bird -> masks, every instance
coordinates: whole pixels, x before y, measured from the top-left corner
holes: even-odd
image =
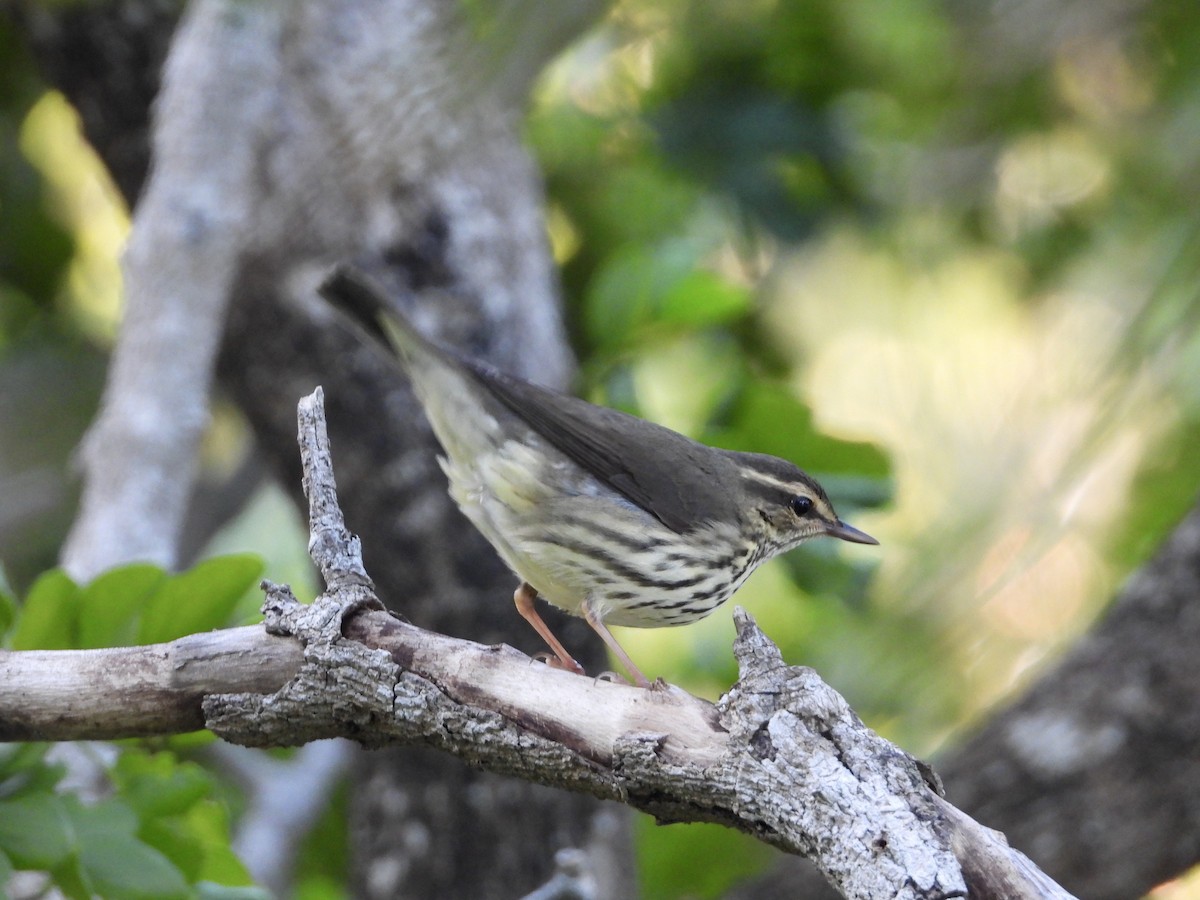
[[[455,503],[520,580],[513,596],[517,610],[549,646],[548,664],[583,675],[584,670],[544,622],[534,602],[539,598],[586,621],[641,688],[652,684],[615,639],[608,626],[659,627],[687,624],[704,618],[731,597],[759,564],[814,537],[825,536],[860,544],[879,544],[876,539],[841,520],[821,484],[793,463],[770,455],[712,448],[658,424],[520,379],[427,339],[392,307],[383,291],[361,270],[342,263],[321,284],[320,293],[370,337],[387,347],[408,377],[445,454],[439,458]]]

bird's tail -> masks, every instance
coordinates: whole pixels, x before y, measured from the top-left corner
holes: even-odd
[[[397,354],[408,371],[421,364],[426,356],[442,357],[446,354],[421,335],[389,302],[383,291],[362,272],[348,265],[339,265],[322,284],[319,289],[323,297],[371,339],[388,351],[390,355]]]
[[[486,392],[480,390],[470,367],[464,360],[421,335],[389,302],[384,292],[359,270],[344,265],[336,268],[319,289],[321,294],[363,332],[387,351],[388,357],[398,362],[409,378],[443,447],[452,461],[465,463],[503,440]]]

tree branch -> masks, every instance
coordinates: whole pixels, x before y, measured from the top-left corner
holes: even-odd
[[[326,737],[349,736],[367,745],[414,744],[445,750],[481,768],[628,804],[666,821],[709,821],[733,826],[790,852],[809,856],[848,898],[928,898],[971,897],[1067,897],[997,834],[981,827],[942,800],[934,778],[913,758],[868,729],[840,697],[810,669],[785,666],[777,648],[742,609],[735,611],[739,681],[715,706],[672,686],[646,690],[551,669],[504,645],[488,647],[422,630],[380,609],[362,566],[357,540],[346,531],[336,502],[320,389],[300,404],[300,437],[312,528],[310,547],[330,588],[311,605],[300,605],[288,588],[266,583],[266,628],[231,629],[145,649],[0,654],[0,719],[5,739],[111,736],[196,727],[199,708],[206,726],[229,741],[252,746],[291,746]],[[257,665],[258,651],[279,647],[268,665]],[[87,686],[103,670],[120,679]],[[102,716],[95,711],[98,697],[110,697]]]
[[[1128,580],[1105,617],[1033,685],[948,755],[942,765],[951,797],[964,808],[1003,827],[1022,846],[1082,896],[1106,900],[1136,896],[1196,864],[1200,854],[1195,827],[1200,811],[1200,756],[1195,751],[1200,730],[1200,609],[1197,599],[1200,571],[1200,507],[1198,503],[1151,560]],[[1126,848],[1122,866],[1109,865],[1116,846]],[[1072,817],[1088,827],[1073,830],[1062,827]]]
[[[0,741],[111,739],[179,733],[205,728],[201,700],[213,692],[273,692],[295,675],[304,659],[301,648],[294,640],[265,633],[261,626],[245,627],[192,635],[164,644],[96,650],[58,651],[0,651]]]

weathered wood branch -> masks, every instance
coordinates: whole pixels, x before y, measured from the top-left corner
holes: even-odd
[[[244,627],[192,635],[165,644],[93,650],[61,651],[0,651],[0,741],[111,739],[181,733],[206,727],[200,701],[209,694],[228,692],[268,693],[277,690],[297,673],[303,661],[302,647],[293,639],[267,634],[261,626]]]
[[[551,669],[504,645],[488,647],[426,631],[381,610],[338,508],[319,390],[300,404],[301,444],[312,531],[310,548],[330,588],[310,606],[300,605],[287,588],[267,583],[266,627],[234,629],[147,648],[51,653],[10,653],[0,656],[0,734],[7,739],[72,737],[163,732],[205,725],[229,741],[254,746],[288,746],[340,734],[370,745],[417,744],[445,750],[481,768],[626,803],[666,821],[711,821],[736,827],[790,852],[809,856],[847,897],[1067,897],[1000,837],[944,802],[932,776],[913,758],[871,731],[812,669],[785,666],[777,648],[741,609],[735,613],[740,680],[715,706],[665,684],[650,691]],[[104,696],[103,717],[94,709]]]
[[[311,606],[299,605],[285,588],[269,586],[268,629],[296,633],[290,638],[253,626],[187,637],[164,645],[96,651],[31,651],[0,654],[0,738],[7,740],[105,738],[174,733],[206,726],[230,741],[255,746],[289,746],[339,734],[376,746],[388,743],[421,744],[445,750],[487,769],[630,804],[665,821],[713,821],[739,828],[791,852],[813,856],[848,896],[881,897],[886,886],[913,880],[908,897],[958,896],[954,873],[969,865],[987,872],[1008,871],[1014,854],[1002,840],[945,803],[926,782],[916,761],[868,730],[813,670],[784,666],[777,649],[743,611],[736,613],[741,679],[716,707],[673,687],[648,691],[551,669],[506,646],[487,647],[421,630],[382,611],[358,609],[370,595],[362,585],[351,585]],[[1004,890],[976,896],[1055,896],[1029,890],[1014,890],[1010,873]]]
[[[1005,831],[1080,894],[1096,900],[1118,900],[1139,895],[1200,862],[1200,844],[1194,824],[1200,814],[1200,637],[1200,506],[1198,502],[1154,555],[1124,586],[1103,619],[1025,692],[951,752],[941,766],[953,801],[986,820],[1006,823]],[[1122,865],[1111,865],[1115,847],[1124,847]],[[1073,818],[1088,827],[1074,830],[1062,825]]]

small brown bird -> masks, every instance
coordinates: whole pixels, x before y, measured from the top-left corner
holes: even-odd
[[[440,347],[418,334],[362,276],[342,267],[321,287],[322,294],[397,352],[446,454],[440,460],[456,503],[521,580],[515,595],[516,608],[550,646],[556,666],[584,673],[535,610],[537,596],[588,621],[640,686],[650,683],[616,641],[606,624],[651,628],[701,620],[728,599],[760,563],[821,534],[862,544],[878,544],[874,538],[840,520],[821,485],[793,464],[776,457],[711,448],[661,426],[523,381]]]

